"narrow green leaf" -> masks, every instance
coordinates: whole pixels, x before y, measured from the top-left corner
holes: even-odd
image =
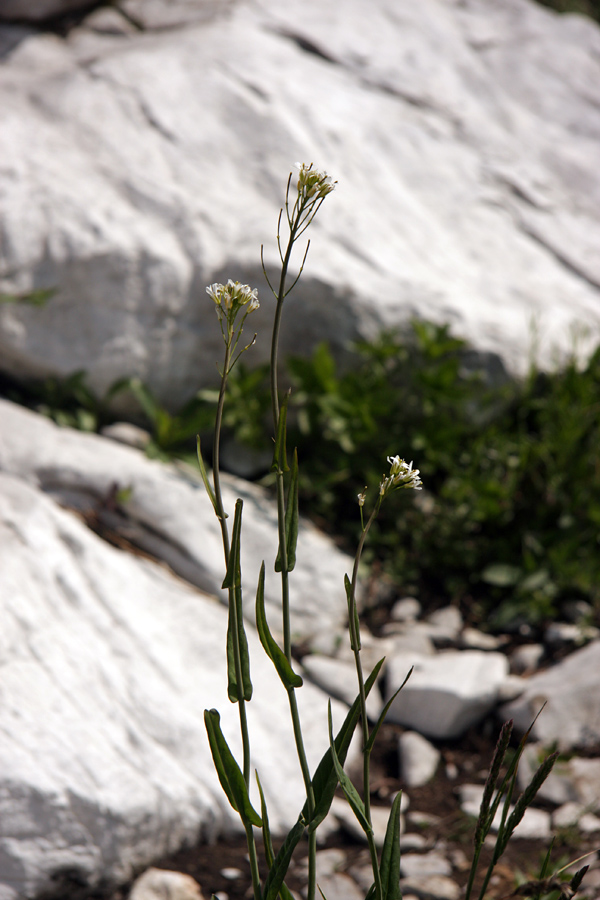
[[[294,451],[285,518],[287,570],[289,572],[293,571],[296,561],[296,553],[299,525],[298,484],[298,467],[297,450]],[[275,572],[281,572],[281,553],[279,548],[275,564]]]
[[[228,699],[233,703],[238,702],[239,696],[236,671],[235,658],[235,639],[234,614],[233,605],[235,601],[233,594],[233,589],[230,588],[229,609],[226,643],[227,671],[228,687],[227,686]]]
[[[376,895],[376,885],[377,884],[373,883],[366,896],[365,900],[374,900],[374,899]]]
[[[262,828],[262,821],[250,802],[247,787],[242,773],[229,748],[220,726],[220,715],[216,709],[205,710],[204,717],[212,755],[220,782],[231,805],[239,814],[245,826],[249,824]]]
[[[384,706],[366,744],[365,751],[370,752],[371,751],[377,736],[379,730],[386,717],[390,707],[397,696],[406,684],[415,668],[412,666],[400,687],[396,690],[392,696]]]
[[[258,772],[255,772],[261,803],[261,811],[263,838],[263,842],[266,861],[268,869],[272,868],[274,860],[274,851],[271,836],[266,803]]]
[[[218,516],[217,504],[213,489],[208,478],[207,472],[201,450],[201,444],[200,437],[197,435],[197,454],[200,472],[205,489],[208,495],[216,515]]]
[[[235,797],[230,785],[222,757],[215,727],[215,713],[216,717],[217,728],[219,721],[219,715],[216,710],[205,710],[204,715],[204,719],[211,751],[216,771],[223,790],[227,798],[234,810],[239,812]]]
[[[344,584],[346,592],[349,617],[353,616],[354,624],[354,632],[357,638],[357,642],[354,641],[351,636],[350,642],[352,651],[357,652],[361,650],[360,629],[360,625],[357,606],[355,600],[352,595],[352,584],[347,574],[344,575]]]
[[[302,677],[294,672],[286,656],[273,637],[269,629],[266,617],[264,596],[265,566],[263,561],[260,572],[256,600],[256,625],[261,643],[267,654],[272,661],[286,690],[302,687],[303,682]]]
[[[383,895],[383,900],[401,900],[400,879],[400,826],[401,792],[399,792],[393,802],[388,821],[381,859],[380,871]]]
[[[274,900],[280,892],[295,848],[304,832],[305,824],[303,820],[299,819],[289,832],[275,859],[266,879],[263,891],[263,900]]]
[[[236,502],[234,520],[232,532],[231,545],[226,575],[222,585],[223,589],[230,588],[241,583],[240,544],[241,546],[241,530],[243,501],[239,498]]]
[[[234,636],[235,632],[234,622],[237,621],[237,639],[239,647],[240,660],[243,689],[243,698],[247,701],[251,700],[253,689],[250,674],[249,652],[243,613],[242,595],[241,586],[229,589],[229,610],[227,634],[227,663],[228,685],[228,697],[231,702],[238,702],[239,698],[235,660]],[[235,604],[235,618],[232,610]]]
[[[335,748],[333,734],[333,730],[331,708],[331,701],[328,702],[328,714],[330,745],[333,761],[339,783],[359,823],[366,834],[372,834],[372,827],[367,819],[364,804],[354,785],[343,769],[338,758]]]
[[[314,812],[309,824],[309,831],[314,831],[327,816],[338,784],[338,780],[330,748],[328,748],[318,765],[312,780],[315,804]],[[342,766],[345,762],[348,750],[360,715],[360,700],[358,696],[349,710],[335,740],[335,749]],[[365,682],[365,693],[367,697],[375,683],[385,660],[381,658]],[[304,818],[308,818],[308,804],[306,803],[301,814]]]
[[[476,847],[481,846],[491,828],[495,812],[490,816],[490,812],[492,800],[498,779],[500,770],[506,754],[512,732],[513,722],[510,720],[503,725],[497,742],[489,772],[486,782],[474,835],[474,842]]]
[[[280,409],[277,433],[272,468],[273,471],[287,472],[289,469],[287,462],[286,443],[286,432],[287,410],[290,394],[289,390],[285,395]]]

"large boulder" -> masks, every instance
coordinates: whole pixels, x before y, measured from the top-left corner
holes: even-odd
[[[219,525],[198,473],[148,459],[143,453],[97,435],[59,427],[46,418],[0,398],[0,471],[15,475],[52,496],[63,505],[78,510],[89,523],[112,536],[120,545],[133,545],[168,565],[175,573],[200,589],[226,598],[221,586],[224,575],[224,562]],[[334,644],[345,624],[347,612],[343,575],[352,571],[352,560],[308,522],[303,520],[299,532],[297,565],[289,580],[293,639],[303,644],[317,640],[321,650]],[[262,560],[266,565],[265,602],[273,633],[280,631],[281,577],[273,571],[278,542],[276,504],[262,489],[240,479],[225,477],[223,481],[224,504],[232,522],[236,498],[243,499],[242,575],[248,617],[253,620],[254,599]]]
[[[532,730],[532,737],[547,746],[554,744],[564,751],[570,751],[576,748],[596,748],[600,741],[600,640],[596,640],[577,650],[547,670],[535,674],[525,681],[525,689],[520,697],[502,707],[499,714],[505,719],[512,718],[520,732],[526,732],[535,720]]]
[[[202,836],[209,838],[236,828],[236,815],[227,804],[216,777],[204,729],[203,709],[216,707],[221,711],[223,728],[237,756],[240,752],[238,709],[227,700],[224,654],[227,613],[223,606],[156,563],[109,546],[74,515],[26,479],[0,471],[0,650],[2,670],[2,701],[0,705],[0,898],[12,900],[39,895],[65,897],[73,884],[116,884],[126,881],[147,864]],[[248,709],[253,758],[268,797],[273,828],[279,833],[294,822],[302,806],[303,785],[295,753],[286,694],[252,627],[248,631],[254,694]],[[308,754],[313,767],[327,746],[327,697],[308,683],[297,692]],[[340,723],[345,709],[334,703],[336,721]]]
[[[215,377],[215,360],[221,356],[220,334],[204,285],[231,277],[263,287],[258,248],[264,242],[266,267],[272,274],[277,262],[274,232],[284,184],[293,160],[315,161],[340,181],[317,219],[305,275],[288,302],[282,334],[284,351],[305,352],[324,338],[341,354],[351,340],[417,316],[449,321],[481,350],[498,352],[513,370],[526,367],[534,344],[542,362],[573,346],[572,327],[589,328],[596,340],[599,317],[600,110],[590,86],[600,81],[600,29],[582,16],[559,16],[528,0],[399,3],[395,0],[356,0],[345,4],[306,0],[223,3],[122,0],[107,11],[97,11],[66,37],[4,26],[1,36],[5,52],[0,70],[0,231],[0,292],[18,294],[40,286],[58,288],[45,307],[0,304],[1,368],[17,377],[88,371],[91,387],[101,392],[122,375],[139,375],[165,403],[174,407]],[[268,354],[269,292],[263,289],[255,361]]]

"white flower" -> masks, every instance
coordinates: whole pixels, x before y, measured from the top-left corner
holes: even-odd
[[[322,199],[329,193],[334,190],[336,182],[325,172],[313,168],[313,164],[295,163],[296,167],[300,169],[297,187],[299,195],[306,200],[315,197]]]
[[[380,493],[383,497],[390,490],[394,488],[404,488],[418,490],[422,490],[422,481],[420,477],[418,469],[413,469],[413,462],[407,463],[397,455],[393,457],[387,457],[387,460],[390,465],[390,474],[386,477],[384,476],[380,486]]]
[[[220,283],[214,283],[207,287],[206,291],[216,304],[218,317],[222,318],[223,312],[232,323],[241,307],[247,306],[246,315],[259,308],[258,291],[229,278],[226,286]]]
[[[358,494],[358,503],[360,507],[363,507],[365,502],[366,496],[366,487],[364,492]]]

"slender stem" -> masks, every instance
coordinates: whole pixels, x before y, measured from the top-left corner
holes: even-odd
[[[270,374],[271,384],[271,397],[274,434],[278,432],[280,413],[278,386],[278,357],[279,339],[288,268],[295,239],[300,211],[295,206],[291,221],[288,217],[290,233],[286,251],[282,258],[282,265],[276,301],[277,300],[272,333]],[[289,580],[285,523],[285,500],[284,473],[281,466],[276,473],[279,549],[281,568],[282,600],[282,616],[284,643],[284,653],[291,663],[291,633],[289,591]],[[294,688],[289,688],[288,693],[295,742],[307,798],[309,819],[314,814],[315,802],[309,766],[306,756],[298,707]],[[307,894],[307,900],[315,900],[316,892],[316,831],[309,834],[309,876]]]
[[[228,376],[231,363],[232,337],[225,341],[226,346],[220,390],[217,406],[213,443],[213,484],[217,514],[221,528],[226,570],[229,564],[230,546],[225,510],[222,497],[220,477],[220,444],[223,412]],[[228,593],[228,607],[232,620],[235,674],[238,687],[238,703],[243,752],[243,773],[247,788],[250,784],[250,743],[243,686],[241,656],[238,637],[239,633],[238,626],[235,587],[230,587]],[[260,878],[255,840],[251,824],[245,826],[255,900],[261,900]]]
[[[257,852],[252,825],[248,823],[245,827],[251,872],[254,896],[254,900],[262,900],[262,895],[260,881],[260,877]]]
[[[381,501],[379,497],[375,507],[362,531],[355,557],[349,599],[349,627],[351,647],[353,651],[358,680],[363,742],[363,797],[366,819],[372,826],[370,796],[370,766],[369,731],[366,706],[366,696],[360,651],[360,634],[357,621],[356,594],[359,564],[368,532],[379,510]],[[382,889],[381,880],[374,837],[372,833],[367,836],[368,840],[376,892],[376,900],[382,900]]]

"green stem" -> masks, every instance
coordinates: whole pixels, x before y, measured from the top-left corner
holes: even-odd
[[[278,351],[280,330],[287,275],[291,254],[296,237],[297,226],[302,210],[299,208],[297,217],[290,225],[290,234],[285,254],[283,258],[272,334],[270,371],[272,412],[274,429],[274,434],[278,431],[280,412],[278,396]],[[284,654],[291,663],[291,633],[289,591],[289,580],[285,523],[285,494],[283,470],[280,466],[276,474],[279,547],[281,566],[282,600],[282,615],[284,646]],[[294,688],[289,688],[288,693],[295,742],[307,798],[309,819],[316,808],[309,766],[306,756],[298,707]],[[309,875],[307,894],[307,900],[315,900],[316,892],[316,831],[309,835],[308,861]]]
[[[222,496],[220,478],[220,445],[223,411],[231,358],[232,337],[230,334],[226,346],[220,390],[216,413],[213,443],[213,484],[217,515],[221,529],[226,571],[229,565],[230,545],[226,517]],[[248,789],[250,784],[250,743],[245,700],[243,694],[243,685],[241,655],[238,637],[237,605],[235,595],[235,587],[230,587],[228,593],[229,612],[232,617],[235,674],[238,687],[238,706],[243,749],[243,773],[245,782]],[[260,878],[255,840],[251,824],[245,826],[255,900],[261,900]]]
[[[353,651],[358,680],[363,744],[363,797],[366,819],[372,826],[370,796],[370,766],[369,731],[366,706],[366,696],[360,651],[360,632],[357,624],[356,593],[359,565],[367,535],[380,507],[380,497],[373,511],[362,531],[355,557],[349,599],[349,627],[351,646]],[[371,832],[368,837],[377,900],[382,900],[382,889],[381,880],[374,837]]]
[[[247,843],[249,853],[249,857],[254,895],[254,900],[262,900],[262,894],[260,882],[260,878],[257,853],[253,829],[251,824],[246,824],[245,827]]]

